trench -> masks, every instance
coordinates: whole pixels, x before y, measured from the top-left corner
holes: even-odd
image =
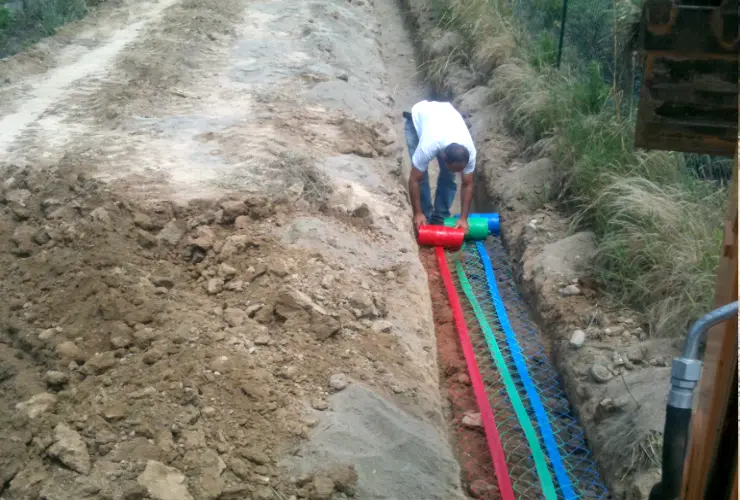
[[[461,486],[469,497],[491,500],[506,498],[526,499],[565,498],[607,499],[611,497],[587,442],[587,437],[568,401],[563,380],[554,367],[550,343],[537,325],[541,318],[527,306],[520,291],[508,251],[499,236],[490,235],[485,243],[477,244],[482,253],[478,256],[469,243],[461,266],[447,251],[446,259],[455,278],[459,297],[466,297],[459,281],[472,274],[470,292],[481,302],[475,306],[486,315],[476,317],[471,302],[463,300],[463,309],[477,366],[471,367],[465,356],[463,345],[451,306],[449,291],[445,293],[444,273],[433,249],[420,248],[420,258],[428,276],[437,344],[440,384],[450,442],[460,467]],[[475,368],[481,377],[493,416],[500,448],[495,451],[490,444],[491,437],[481,420],[482,408],[474,389]],[[494,213],[498,210],[478,169],[471,209],[472,213]],[[517,415],[512,403],[513,393],[507,391],[490,344],[497,341],[501,361],[514,376],[509,390],[515,392],[526,415]],[[497,312],[482,280],[484,261],[490,264],[503,309]],[[502,473],[495,465],[496,460],[505,461],[508,474],[505,481],[498,480]],[[431,89],[426,89],[425,99],[443,100],[447,97]],[[522,430],[523,422],[530,419],[531,432],[536,433],[535,441]],[[509,324],[513,338],[506,338],[502,322]],[[430,168],[431,186],[435,189],[436,175],[432,172],[436,165]],[[485,326],[497,339],[486,341]],[[411,168],[404,147],[406,171]],[[460,200],[458,195],[453,206],[458,212]],[[541,460],[537,464],[532,456],[538,452]],[[414,30],[408,24],[404,30]]]

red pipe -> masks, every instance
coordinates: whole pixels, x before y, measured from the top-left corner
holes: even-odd
[[[456,228],[437,225],[422,225],[418,228],[417,243],[421,246],[434,246],[455,249],[459,249],[463,243],[465,235],[465,230],[461,228]]]
[[[481,418],[493,464],[502,500],[511,500],[515,499],[503,450],[493,414],[478,367],[460,301],[452,279],[443,248],[439,246],[435,248],[436,255],[459,335],[462,348],[478,406],[481,412]]]

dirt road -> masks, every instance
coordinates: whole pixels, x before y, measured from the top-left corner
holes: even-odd
[[[415,251],[402,176],[407,163],[399,113],[426,94],[417,80],[413,51],[394,0],[288,1],[125,0],[106,3],[99,12],[19,55],[0,62],[1,270],[0,351],[0,425],[7,430],[0,438],[0,499],[211,499],[362,498],[446,500],[462,498],[458,467],[448,445],[439,390],[434,333],[426,276]]]

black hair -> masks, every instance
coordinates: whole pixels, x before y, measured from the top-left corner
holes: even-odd
[[[467,165],[470,156],[469,152],[467,148],[461,145],[456,143],[452,143],[447,146],[444,151],[445,155],[445,159],[446,163],[451,164],[462,164]]]

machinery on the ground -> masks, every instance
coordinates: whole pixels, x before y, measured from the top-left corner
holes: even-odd
[[[729,208],[725,219],[721,261],[717,275],[714,301],[716,309],[697,322],[687,336],[684,354],[674,360],[665,426],[662,479],[652,490],[649,500],[714,500],[738,498],[738,418],[738,353],[737,334],[738,266],[738,50],[740,46],[738,0],[644,0],[640,33],[644,73],[641,85],[635,140],[635,147],[734,157]],[[699,342],[705,338],[706,344],[703,359],[699,359]]]

